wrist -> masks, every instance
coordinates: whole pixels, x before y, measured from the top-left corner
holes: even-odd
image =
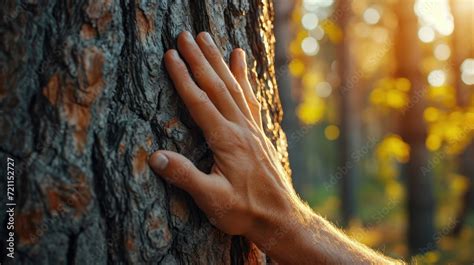
[[[272,207],[267,207],[262,209],[254,214],[254,224],[251,230],[244,236],[253,242],[264,252],[273,257],[273,253],[277,253],[284,250],[291,241],[302,241],[305,234],[305,229],[309,218],[307,206],[302,203],[296,195],[289,194],[286,192],[281,192],[279,197],[274,199]]]

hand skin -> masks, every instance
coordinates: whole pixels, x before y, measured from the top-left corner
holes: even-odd
[[[245,52],[239,48],[232,51],[229,68],[209,34],[202,31],[195,39],[189,32],[181,32],[177,41],[179,53],[172,49],[166,52],[164,57],[166,68],[179,94],[197,125],[201,128],[214,157],[214,164],[209,175],[197,169],[190,160],[175,152],[163,150],[159,150],[152,155],[149,162],[153,171],[169,182],[188,192],[214,225],[227,234],[245,236],[279,264],[390,264],[403,263],[385,257],[347,237],[327,221],[313,212],[296,194],[289,178],[283,169],[273,144],[268,140],[263,131],[260,105],[255,96],[248,79]]]

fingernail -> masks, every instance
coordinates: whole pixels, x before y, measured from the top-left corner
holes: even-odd
[[[185,38],[188,40],[192,39],[192,36],[190,32],[188,31],[184,31]]]
[[[210,45],[214,43],[212,38],[210,34],[207,32],[205,32],[204,37],[205,42]]]
[[[245,51],[239,48],[239,52],[241,59],[240,63],[242,68],[246,69],[246,55]]]
[[[244,50],[239,48],[239,52],[243,59],[245,60],[246,58],[246,54]]]
[[[169,52],[173,58],[176,58],[178,54],[176,50],[172,49],[170,49]]]
[[[167,166],[169,162],[168,158],[162,154],[160,152],[158,155],[154,156],[152,161],[151,162],[152,167],[153,167],[159,170],[164,170]]]

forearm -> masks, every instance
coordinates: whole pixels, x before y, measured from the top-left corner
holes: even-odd
[[[300,202],[293,202],[294,207],[293,214],[273,216],[267,220],[262,222],[261,230],[253,240],[257,245],[273,259],[281,264],[403,264],[403,262],[394,260],[386,257],[353,240],[346,236],[331,224],[323,218],[317,215],[308,207]]]

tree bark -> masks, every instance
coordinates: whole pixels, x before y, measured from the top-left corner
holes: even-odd
[[[233,47],[240,47],[247,51],[251,81],[260,101],[267,134],[282,155],[282,161],[288,171],[285,136],[280,127],[282,114],[274,74],[274,39],[272,31],[273,9],[271,1],[242,0],[200,1],[188,0],[172,1],[164,0],[32,1],[2,1],[0,29],[0,126],[1,130],[0,149],[3,177],[7,156],[15,160],[15,225],[16,249],[14,262],[20,264],[265,264],[267,259],[256,247],[240,237],[231,237],[215,229],[187,194],[169,185],[152,173],[147,164],[147,156],[157,149],[175,150],[185,155],[205,171],[210,169],[212,156],[199,130],[193,122],[171,84],[162,62],[164,51],[175,46],[176,35],[185,29],[192,32],[209,31],[227,59]],[[5,243],[6,231],[2,226],[1,256],[5,263]],[[4,224],[7,216],[2,208],[0,218]],[[0,204],[5,207],[6,199],[2,195]]]

